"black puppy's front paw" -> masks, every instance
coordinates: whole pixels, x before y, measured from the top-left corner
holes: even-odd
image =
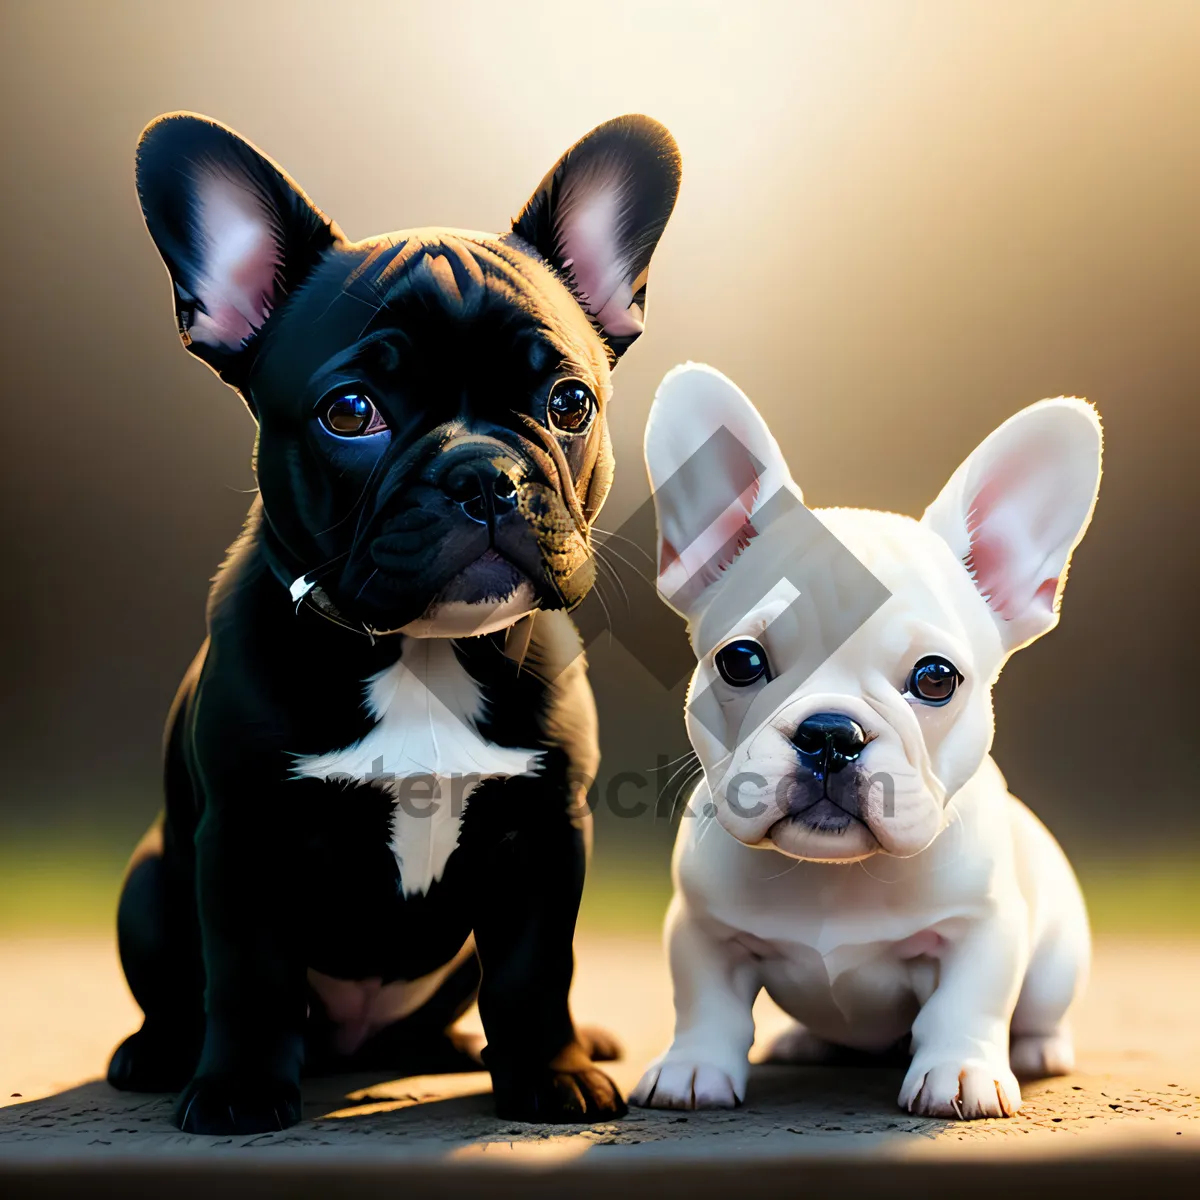
[[[528,1073],[493,1072],[493,1089],[497,1115],[503,1119],[537,1123],[574,1123],[587,1124],[618,1119],[626,1115],[627,1107],[617,1087],[607,1075],[595,1067],[569,1070],[546,1069]]]
[[[200,1049],[195,1043],[181,1036],[159,1035],[145,1025],[141,1029],[127,1037],[114,1052],[107,1071],[108,1082],[119,1090],[138,1092],[176,1092],[187,1083],[195,1068]]]
[[[179,1096],[175,1108],[175,1122],[184,1133],[227,1136],[245,1135],[280,1131],[301,1120],[301,1091],[295,1084],[266,1077],[246,1077],[229,1074],[194,1078]]]

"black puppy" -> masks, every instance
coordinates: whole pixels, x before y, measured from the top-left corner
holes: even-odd
[[[169,270],[182,342],[240,394],[257,423],[258,498],[209,595],[208,638],[181,686],[166,730],[166,811],[134,855],[120,904],[119,937],[123,967],[146,1020],[113,1054],[109,1081],[131,1090],[182,1090],[175,1115],[182,1130],[220,1135],[279,1129],[299,1119],[301,1067],[360,1067],[412,1073],[463,1064],[450,1025],[478,994],[497,1109],[504,1118],[562,1122],[616,1118],[625,1105],[568,1012],[573,937],[589,832],[582,795],[598,764],[594,706],[569,611],[591,587],[590,526],[610,486],[613,460],[605,423],[612,365],[641,330],[648,261],[674,205],[680,175],[676,147],[666,130],[644,116],[619,117],[584,137],[550,170],[506,235],[424,228],[350,243],[278,167],[230,130],[202,117],[175,113],[150,124],[138,145],[137,182],[146,224]]]

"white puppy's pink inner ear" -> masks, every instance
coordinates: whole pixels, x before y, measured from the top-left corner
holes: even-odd
[[[726,569],[746,547],[756,534],[751,517],[760,487],[760,480],[755,479],[708,527],[686,541],[679,533],[665,533],[660,543],[659,560],[659,589],[665,598],[685,607]]]
[[[666,538],[661,538],[659,548],[659,573],[661,574],[664,569],[674,564],[679,558],[679,554],[672,542]]]
[[[1044,531],[1055,523],[1057,505],[1052,476],[1033,456],[1008,455],[994,465],[973,499],[966,520],[970,546],[965,560],[978,589],[992,610],[1005,621],[1053,614],[1059,587],[1059,567],[1048,557]]]
[[[199,234],[200,273],[197,281],[196,298],[200,303],[188,332],[193,341],[232,351],[237,349],[262,326],[275,302],[282,252],[277,232],[261,200],[251,190],[221,175],[207,175],[198,180],[195,217]]]

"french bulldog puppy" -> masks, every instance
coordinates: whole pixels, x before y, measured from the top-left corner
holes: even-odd
[[[1089,929],[1082,896],[1067,860],[1049,832],[1008,789],[989,753],[993,735],[992,688],[1009,654],[1055,627],[1070,556],[1090,522],[1101,474],[1101,428],[1091,405],[1066,397],[1033,404],[1004,423],[967,458],[919,521],[887,512],[807,508],[772,435],[748,399],[717,371],[690,364],[666,376],[652,409],[644,442],[659,524],[659,593],[685,617],[698,662],[689,693],[686,726],[703,771],[677,839],[667,933],[677,1012],[674,1042],[646,1071],[630,1100],[661,1108],[731,1107],[743,1101],[754,1029],[751,1007],[761,987],[798,1023],[771,1047],[770,1061],[807,1062],[826,1058],[836,1046],[881,1053],[910,1038],[911,1060],[898,1102],[914,1114],[965,1119],[1011,1115],[1022,1103],[1016,1076],[1060,1075],[1074,1066],[1068,1011],[1089,970]]]
[[[146,1021],[113,1055],[108,1079],[121,1089],[181,1090],[175,1118],[185,1132],[229,1135],[283,1128],[301,1117],[301,1067],[439,1071],[471,1061],[449,1027],[478,993],[497,1111],[506,1118],[554,1122],[612,1119],[625,1111],[618,1089],[591,1061],[612,1051],[575,1031],[567,1001],[589,830],[582,794],[597,768],[596,716],[570,611],[592,584],[591,526],[610,486],[613,464],[605,418],[615,361],[642,331],[648,263],[676,200],[680,163],[670,134],[646,116],[621,116],[586,135],[550,170],[506,233],[422,228],[351,242],[273,162],[227,127],[193,114],[169,114],[148,126],[137,149],[137,186],[148,229],[168,268],[182,343],[240,395],[256,422],[257,499],[210,592],[207,640],[184,679],[166,728],[166,812],[134,854],[119,908],[123,968]]]

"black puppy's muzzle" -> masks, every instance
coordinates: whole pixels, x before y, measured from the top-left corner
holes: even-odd
[[[532,447],[480,432],[435,430],[387,465],[355,538],[356,546],[339,582],[339,594],[373,625],[391,628],[420,616],[437,597],[467,602],[496,599],[505,588],[531,583],[543,607],[571,607],[590,587],[586,541],[579,536],[561,491],[561,474]]]
[[[436,483],[471,521],[494,529],[497,521],[517,508],[518,484],[524,474],[523,466],[504,452],[471,444],[451,453],[448,462],[441,467]]]

